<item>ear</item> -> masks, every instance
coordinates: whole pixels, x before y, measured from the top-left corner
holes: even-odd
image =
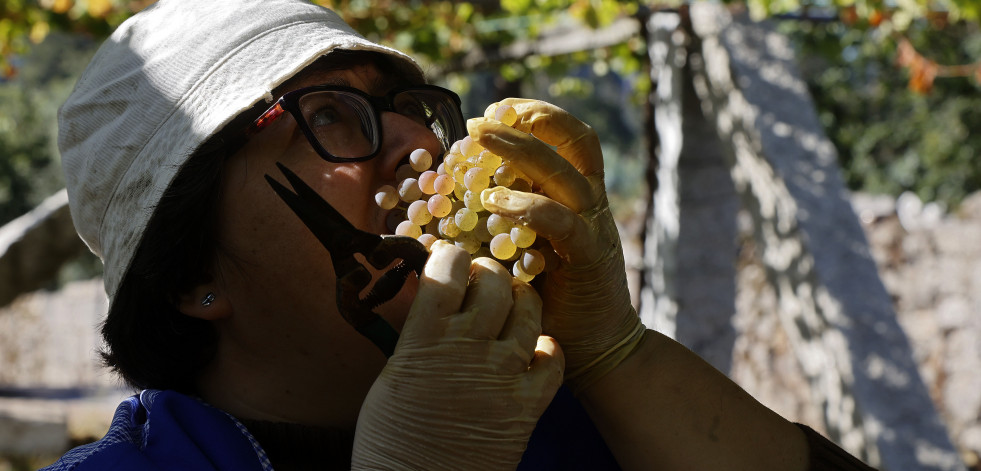
[[[232,313],[232,306],[227,296],[223,296],[215,282],[210,282],[198,285],[180,295],[178,301],[178,308],[183,314],[193,317],[205,320],[215,320],[230,317]]]

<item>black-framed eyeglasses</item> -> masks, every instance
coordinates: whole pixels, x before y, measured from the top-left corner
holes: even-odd
[[[323,159],[334,163],[353,162],[369,160],[377,155],[382,144],[381,112],[392,111],[408,118],[432,130],[443,146],[443,150],[447,150],[453,142],[465,136],[466,130],[461,108],[461,100],[456,93],[438,86],[424,85],[398,88],[383,96],[372,96],[358,89],[344,86],[323,85],[303,88],[286,93],[257,119],[251,124],[245,136],[253,135],[272,123],[285,112],[290,112],[312,146]]]

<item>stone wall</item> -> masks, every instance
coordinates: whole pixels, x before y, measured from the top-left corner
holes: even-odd
[[[890,198],[859,195],[852,200],[865,229],[882,278],[895,303],[900,322],[910,338],[921,373],[952,437],[971,469],[981,470],[977,460],[981,452],[981,275],[981,192],[972,196],[953,214],[937,216],[935,211],[920,210],[906,198],[899,206]],[[102,435],[118,397],[126,394],[97,364],[95,352],[98,346],[96,328],[106,304],[100,280],[72,284],[60,293],[33,292],[0,311],[0,388],[81,388],[105,393],[87,400],[0,398],[0,453],[53,455],[72,442]],[[732,323],[738,334],[733,350],[731,376],[760,400],[789,419],[811,424],[821,430],[822,414],[810,399],[809,386],[790,347],[789,340],[775,316],[765,314],[777,309],[776,298],[757,259],[749,237],[741,247],[738,277],[737,313]],[[625,226],[624,241],[637,259],[639,246],[632,234],[639,229],[636,224]]]
[[[914,351],[922,375],[949,429],[951,437],[964,451],[969,464],[978,468],[978,458],[981,453],[981,193],[976,193],[964,202],[955,213],[939,218],[928,210],[920,210],[916,200],[909,204],[910,198],[901,198],[897,207],[884,213],[866,215],[863,219],[883,281],[894,299],[900,321],[914,346]]]
[[[981,443],[981,193],[976,193],[965,201],[955,213],[943,215],[919,204],[906,195],[898,203],[889,197],[855,196],[853,203],[865,230],[882,279],[894,301],[899,321],[911,341],[920,372],[954,443],[971,469],[980,469]],[[809,399],[809,386],[790,348],[788,337],[774,317],[766,314],[777,308],[776,298],[754,253],[751,243],[743,247],[738,279],[737,314],[733,321],[739,334],[734,350],[732,377],[755,396],[783,416],[820,427],[822,413]]]
[[[132,392],[121,387],[113,376],[100,366],[97,353],[100,346],[98,327],[108,306],[101,279],[70,283],[58,292],[40,291],[22,295],[9,305],[0,309],[0,469],[32,469],[49,464],[72,445],[89,441],[102,436],[108,427],[114,410],[120,400]]]

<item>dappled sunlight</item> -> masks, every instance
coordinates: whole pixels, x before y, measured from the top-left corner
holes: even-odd
[[[730,20],[722,9],[698,3],[691,8],[692,26],[700,41],[703,68],[694,70],[696,87],[731,159],[731,174],[750,218],[757,251],[775,295],[780,319],[811,388],[812,399],[821,405],[828,435],[868,462],[895,470],[919,459],[905,443],[916,436],[952,457],[958,457],[938,420],[931,418],[932,403],[916,367],[911,352],[868,251],[867,243],[844,190],[834,148],[824,135],[803,81],[799,77],[785,41],[762,25],[747,24],[743,19]],[[872,433],[883,428],[894,430],[895,435]],[[918,417],[911,421],[908,411],[917,411]],[[720,24],[732,25],[720,31]]]

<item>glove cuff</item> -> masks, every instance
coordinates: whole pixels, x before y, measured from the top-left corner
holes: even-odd
[[[612,371],[634,352],[643,339],[646,328],[637,317],[637,322],[629,335],[585,365],[572,370],[566,370],[565,381],[577,396],[601,378]]]

